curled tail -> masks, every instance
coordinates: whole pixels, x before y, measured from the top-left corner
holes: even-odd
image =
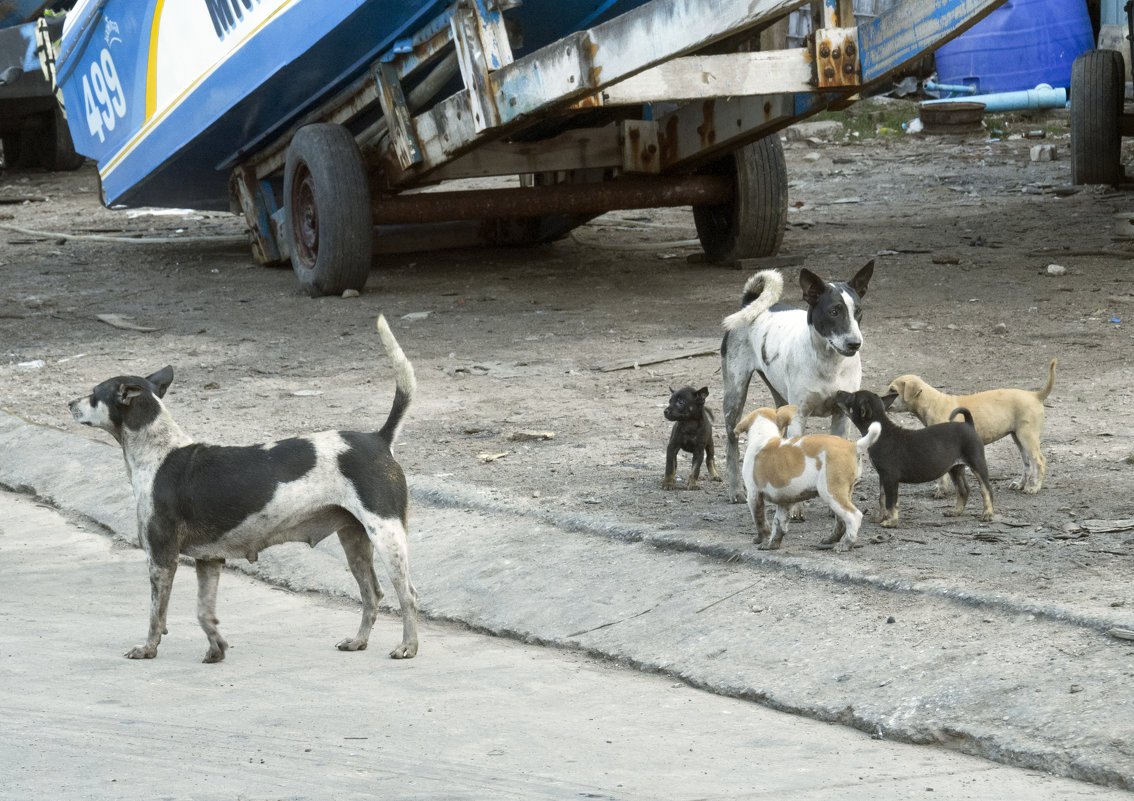
[[[396,390],[392,406],[386,422],[379,433],[390,445],[394,443],[416,388],[416,381],[413,366],[405,355],[391,331],[383,315],[380,314],[377,320],[377,327],[383,346],[394,365],[396,376]]]
[[[783,287],[783,276],[776,270],[763,270],[756,273],[746,281],[742,298],[743,308],[725,318],[722,325],[725,330],[731,330],[750,324],[781,299]]]
[[[958,407],[952,411],[949,417],[949,421],[952,421],[958,415],[962,415],[965,423],[975,428],[975,423],[970,411],[965,407]]]
[[[870,424],[865,435],[858,439],[855,443],[856,452],[860,455],[868,450],[880,438],[881,432],[881,424],[876,421]]]
[[[1047,385],[1041,390],[1035,392],[1036,396],[1038,400],[1042,401],[1047,398],[1054,386],[1055,374],[1055,368],[1057,364],[1057,358],[1052,358],[1049,369],[1049,377]]]

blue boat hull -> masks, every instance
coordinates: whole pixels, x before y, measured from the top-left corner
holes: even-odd
[[[449,3],[402,0],[203,0],[194,4],[147,0],[85,0],[70,13],[59,56],[59,81],[76,150],[97,161],[106,205],[229,209],[228,180],[231,167],[285,132],[289,126],[364,73],[369,65],[445,10]],[[606,19],[642,2],[558,2],[553,12],[534,1],[515,10],[525,28],[524,50],[532,49],[584,26]]]

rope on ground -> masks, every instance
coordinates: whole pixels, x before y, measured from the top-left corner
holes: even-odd
[[[91,234],[74,234],[62,232],[50,232],[24,228],[16,225],[0,224],[0,229],[8,230],[28,236],[50,239],[76,240],[128,244],[175,244],[204,242],[218,244],[245,245],[248,241],[247,236],[225,235],[208,235],[165,237],[126,237]]]

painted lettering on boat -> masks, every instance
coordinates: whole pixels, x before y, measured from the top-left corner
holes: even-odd
[[[228,34],[232,33],[239,24],[244,21],[246,15],[254,6],[258,6],[262,0],[204,0],[209,12],[216,33],[219,40],[223,40]]]

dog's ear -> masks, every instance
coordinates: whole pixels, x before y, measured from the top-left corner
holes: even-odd
[[[173,379],[173,367],[167,366],[147,377],[147,379],[155,388],[155,393],[159,398],[163,397]]]
[[[779,408],[776,412],[776,425],[782,435],[791,423],[799,408],[794,405],[788,405]]]
[[[888,410],[899,396],[897,392],[892,391],[881,397],[884,408]]]
[[[818,301],[819,296],[826,290],[826,283],[816,274],[805,268],[801,268],[799,277],[799,281],[803,294],[804,300],[811,306],[815,305]]]
[[[851,288],[857,293],[860,299],[865,296],[869,282],[872,276],[875,262],[872,258],[864,267],[863,266],[848,283]]]
[[[707,399],[709,392],[708,386],[705,386],[695,392],[696,396],[703,400]]]
[[[147,389],[135,381],[131,381],[118,384],[116,391],[116,403],[120,406],[127,406],[131,405],[133,399],[145,393]]]

